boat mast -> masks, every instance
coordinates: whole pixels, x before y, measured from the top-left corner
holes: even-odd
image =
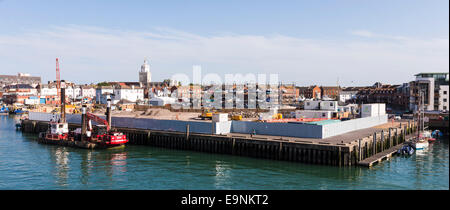
[[[417,111],[417,120],[418,118],[417,125],[418,126],[417,133],[417,137],[420,137],[421,123],[421,103],[422,97],[422,93],[419,89],[419,97]]]

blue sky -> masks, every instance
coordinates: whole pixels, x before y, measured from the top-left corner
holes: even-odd
[[[161,80],[177,73],[191,73],[192,65],[202,65],[203,73],[279,73],[280,81],[295,82],[299,85],[334,85],[339,77],[340,85],[368,85],[378,81],[385,83],[402,83],[412,79],[414,73],[432,71],[448,71],[449,0],[422,0],[370,1],[366,0],[278,1],[122,1],[115,0],[95,1],[0,0],[0,74],[12,74],[24,72],[43,76],[43,82],[54,78],[54,57],[61,57],[61,78],[82,83],[97,82],[105,80],[118,81],[136,81],[139,67],[145,57],[149,57],[154,80]]]

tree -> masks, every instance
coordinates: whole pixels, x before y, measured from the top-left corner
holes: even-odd
[[[96,85],[98,86],[109,86],[110,84],[109,83],[105,81],[106,82],[101,82]]]

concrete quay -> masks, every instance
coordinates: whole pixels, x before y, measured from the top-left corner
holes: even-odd
[[[154,146],[174,149],[189,150],[212,153],[234,155],[297,162],[312,164],[339,166],[357,166],[359,162],[399,145],[408,140],[408,135],[415,131],[415,126],[410,122],[405,122],[400,125],[400,123],[387,123],[384,125],[359,130],[323,139],[305,138],[288,137],[231,133],[225,135],[190,133],[188,125],[185,132],[139,129],[115,127],[118,130],[126,134],[129,140],[129,144]],[[21,128],[23,132],[34,133],[45,132],[48,127],[48,122],[44,121],[23,120]],[[69,124],[69,129],[72,130],[81,126],[78,124]]]

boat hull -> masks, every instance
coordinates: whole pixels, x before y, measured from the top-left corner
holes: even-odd
[[[415,147],[417,151],[420,150],[424,150],[428,148],[429,144],[428,142],[417,142],[416,144],[415,142]]]
[[[69,137],[65,138],[60,138],[62,137],[56,138],[50,138],[46,135],[40,134],[40,138],[39,136],[38,141],[40,143],[46,144],[50,144],[64,146],[81,148],[88,149],[106,149],[119,147],[123,147],[126,145],[124,144],[104,144],[100,142],[81,141],[73,140],[75,139]]]

